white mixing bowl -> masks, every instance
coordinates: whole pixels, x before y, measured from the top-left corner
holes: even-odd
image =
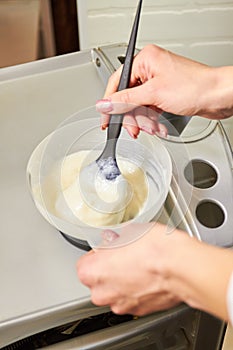
[[[101,246],[102,242],[102,231],[107,227],[95,227],[85,224],[81,221],[70,211],[70,215],[64,219],[58,216],[54,210],[54,203],[56,200],[57,193],[61,188],[60,179],[62,162],[66,156],[82,150],[94,150],[100,153],[104,147],[106,137],[106,133],[100,129],[100,123],[99,116],[92,109],[88,109],[76,114],[67,120],[41,142],[33,152],[29,160],[27,168],[27,175],[29,187],[36,206],[40,212],[47,221],[61,232],[71,238],[86,242],[92,247]],[[145,204],[141,212],[133,219],[127,222],[106,228],[116,231],[120,235],[123,227],[125,227],[133,222],[147,223],[154,219],[157,219],[167,196],[170,184],[172,173],[172,163],[168,152],[159,138],[141,132],[137,140],[133,140],[123,128],[117,146],[117,157],[122,157],[132,162],[144,170],[148,183],[148,196]],[[143,233],[138,232],[133,236],[135,240]]]

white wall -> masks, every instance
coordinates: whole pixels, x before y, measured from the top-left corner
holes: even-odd
[[[149,43],[155,43],[178,53],[211,65],[226,65],[233,64],[233,0],[144,0],[138,38],[137,47],[140,48]],[[81,49],[90,48],[98,46],[124,42],[128,41],[129,35],[137,5],[137,0],[77,0],[79,17],[79,24]]]

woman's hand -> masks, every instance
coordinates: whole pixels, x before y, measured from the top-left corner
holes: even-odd
[[[233,91],[232,83],[233,75],[233,67],[214,68],[191,60],[173,53],[154,45],[148,45],[135,56],[133,63],[130,84],[130,88],[116,93],[121,73],[121,68],[116,71],[110,78],[103,100],[98,101],[96,105],[97,110],[102,114],[102,129],[108,127],[109,114],[125,113],[123,125],[132,137],[136,138],[141,129],[151,134],[158,132],[165,136],[166,130],[162,125],[158,123],[158,117],[161,110],[175,114],[189,116],[198,115],[214,119],[221,119],[232,115],[233,111],[232,95]]]
[[[184,302],[191,306],[211,313],[223,319],[228,320],[227,304],[226,299],[228,286],[233,267],[233,252],[229,249],[218,248],[192,238],[182,231],[178,230],[168,232],[167,227],[158,223],[136,224],[134,228],[147,231],[141,238],[127,245],[116,248],[109,248],[92,251],[80,258],[77,264],[78,275],[82,283],[89,287],[91,291],[91,299],[93,303],[100,306],[109,305],[113,312],[120,314],[144,315],[174,306],[180,302]],[[134,230],[131,226],[129,234],[133,237]],[[118,238],[114,237],[114,244]]]
[[[181,300],[176,296],[176,291],[170,288],[166,259],[169,259],[168,241],[173,241],[172,235],[168,235],[165,226],[158,224],[150,224],[150,230],[141,238],[130,244],[117,248],[107,248],[89,252],[78,261],[77,267],[80,280],[91,289],[91,298],[93,303],[97,305],[110,305],[112,311],[118,314],[130,313],[136,315],[143,315],[154,311],[168,308],[177,304]],[[144,226],[147,231],[149,225],[140,224],[142,231]],[[186,236],[183,232],[180,237]]]

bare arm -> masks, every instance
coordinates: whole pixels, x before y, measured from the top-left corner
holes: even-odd
[[[229,320],[229,317],[227,307],[227,291],[230,278],[233,271],[233,251],[212,246],[189,238],[182,248],[182,254],[176,259],[168,269],[172,277],[171,280],[171,288],[174,288],[181,299],[191,306],[213,314],[225,320]],[[181,249],[177,248],[179,252]]]

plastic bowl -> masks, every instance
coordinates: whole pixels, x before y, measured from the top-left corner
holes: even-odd
[[[62,124],[39,144],[33,152],[29,160],[27,168],[27,177],[29,186],[33,199],[38,210],[47,221],[61,232],[71,238],[87,242],[92,247],[102,247],[102,231],[107,228],[116,232],[121,236],[122,228],[133,223],[147,223],[158,218],[168,193],[172,174],[172,164],[170,156],[167,150],[159,138],[141,132],[137,140],[130,138],[127,132],[123,129],[117,144],[117,157],[121,157],[129,160],[143,169],[147,179],[148,185],[148,195],[144,205],[140,213],[130,221],[112,226],[105,226],[96,227],[86,224],[81,221],[70,211],[70,215],[62,218],[55,213],[54,204],[58,192],[61,191],[61,164],[65,157],[76,152],[84,150],[92,150],[101,153],[105,144],[106,134],[100,127],[99,115],[92,108],[80,112],[74,115]],[[137,230],[137,234],[129,236],[131,241],[138,238],[144,233]]]

